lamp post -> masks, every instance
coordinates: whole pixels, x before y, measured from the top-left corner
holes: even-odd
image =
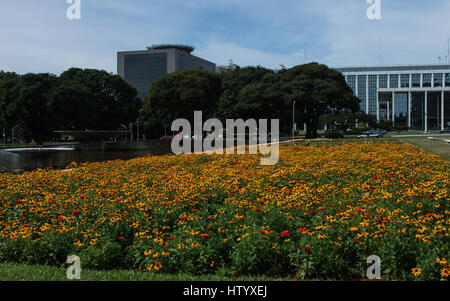
[[[137,142],[139,142],[139,117],[137,120]]]
[[[293,117],[292,122],[293,120],[292,127],[292,139],[295,139],[295,106],[296,102],[297,101],[293,100],[293,106],[292,115]]]

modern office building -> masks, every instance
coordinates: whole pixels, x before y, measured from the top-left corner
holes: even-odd
[[[450,127],[450,65],[412,65],[365,67],[340,67],[334,68],[344,74],[346,81],[357,97],[361,99],[361,109],[367,113],[376,116],[378,121],[391,120],[396,124],[406,126],[413,130],[427,131],[432,130],[439,130]]]
[[[191,54],[194,48],[190,46],[165,44],[167,45],[153,45],[146,50],[117,52],[117,72],[124,80],[137,89],[139,98],[143,98],[149,95],[149,91],[152,83],[157,79],[166,74],[178,71],[182,71],[197,68],[201,68],[211,72],[216,72],[216,65],[213,63],[195,56]]]

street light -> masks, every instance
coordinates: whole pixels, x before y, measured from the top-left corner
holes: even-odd
[[[295,139],[295,106],[296,102],[297,101],[293,100],[293,106],[292,115],[293,117],[292,122],[293,120],[292,127],[292,139]]]

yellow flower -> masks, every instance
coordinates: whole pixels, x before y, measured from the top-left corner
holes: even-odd
[[[418,277],[416,276],[420,276],[422,272],[421,268],[413,268],[412,270],[411,268],[412,274],[412,275]]]
[[[450,265],[445,266],[443,269],[442,269],[440,273],[442,277],[446,277],[445,278],[449,277],[450,273]]]
[[[439,259],[441,258],[436,258],[436,262],[442,265],[446,265],[447,264],[447,260],[445,258]]]

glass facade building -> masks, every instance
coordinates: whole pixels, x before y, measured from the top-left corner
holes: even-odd
[[[215,64],[206,60],[194,56],[190,53],[195,49],[193,47],[180,45],[154,45],[146,50],[138,51],[118,52],[117,57],[117,73],[128,83],[132,86],[137,89],[138,93],[137,97],[142,99],[149,95],[150,88],[153,82],[157,79],[168,73],[187,70],[191,69],[200,68],[211,72],[215,72],[216,68]]]
[[[376,116],[378,121],[389,120],[398,125],[402,125],[411,129],[424,131],[439,130],[450,127],[450,65],[441,64],[439,65],[408,65],[400,66],[352,67],[337,67],[336,70],[342,72],[348,84],[352,89],[354,93],[361,101],[360,106],[363,112]]]

